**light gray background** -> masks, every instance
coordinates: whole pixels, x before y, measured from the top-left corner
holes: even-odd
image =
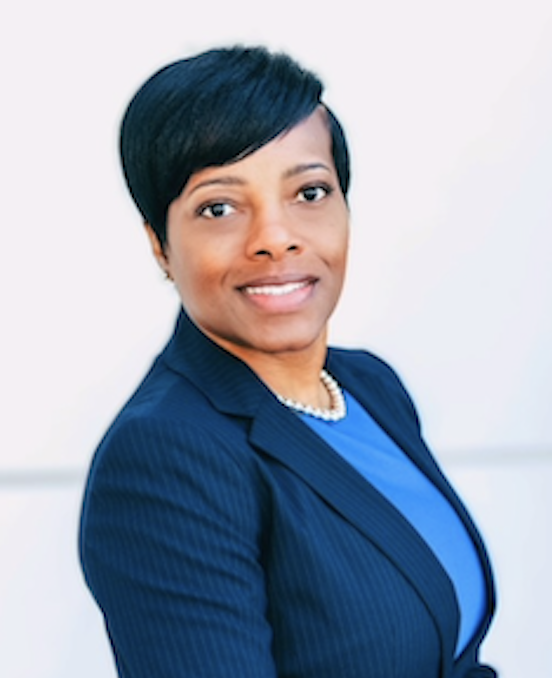
[[[113,678],[114,672],[100,618],[81,581],[75,552],[78,512],[85,470],[99,437],[164,342],[172,326],[177,300],[151,259],[137,213],[124,192],[116,155],[117,126],[124,106],[136,88],[157,66],[210,46],[242,41],[284,49],[318,72],[327,83],[326,99],[346,125],[353,153],[353,237],[347,290],[332,326],[333,342],[377,351],[398,369],[417,401],[428,440],[475,515],[487,539],[497,573],[501,607],[483,653],[507,678],[552,676],[548,614],[552,606],[550,529],[552,465],[552,236],[552,4],[537,0],[391,1],[298,3],[287,0],[265,4],[248,0],[203,2],[123,0],[92,3],[21,1],[0,15],[2,246],[0,250],[1,337],[0,370],[0,675],[12,678]]]

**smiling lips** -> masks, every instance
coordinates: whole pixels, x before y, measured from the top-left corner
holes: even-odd
[[[247,295],[257,295],[282,296],[290,294],[306,287],[313,283],[310,279],[297,282],[292,282],[280,284],[274,284],[258,286],[247,286],[242,289]]]
[[[299,309],[312,292],[316,279],[310,277],[299,280],[280,282],[259,281],[259,284],[249,284],[239,289],[256,307],[265,311],[274,313],[288,312],[292,312]]]

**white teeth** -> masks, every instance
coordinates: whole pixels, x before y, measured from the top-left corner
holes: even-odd
[[[308,282],[304,281],[302,282],[291,283],[276,285],[268,285],[256,287],[245,287],[244,290],[247,294],[254,295],[282,296],[293,292],[308,286]]]

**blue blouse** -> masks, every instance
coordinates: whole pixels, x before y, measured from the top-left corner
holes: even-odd
[[[449,576],[454,586],[461,614],[460,627],[456,649],[457,657],[466,646],[478,628],[484,614],[486,602],[486,590],[482,566],[474,545],[462,522],[450,504],[440,492],[349,393],[345,392],[348,416],[337,422],[329,422],[306,415],[300,415],[302,419],[394,505],[412,525],[432,550]]]

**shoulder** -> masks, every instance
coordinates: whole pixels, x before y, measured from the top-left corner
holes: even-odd
[[[390,409],[397,411],[399,410],[415,423],[418,429],[420,425],[418,414],[412,398],[399,375],[387,362],[373,353],[365,350],[336,348],[332,347],[329,351],[327,364],[329,369],[346,389],[357,393],[362,392],[388,403]]]
[[[179,478],[187,477],[216,482],[254,472],[254,460],[247,442],[247,429],[244,422],[217,411],[203,393],[189,380],[167,368],[158,360],[114,420],[103,437],[94,455],[89,476],[89,484],[97,488],[115,480],[131,486],[164,485],[166,490]]]
[[[266,501],[264,477],[257,458],[247,441],[247,431],[243,422],[218,413],[185,378],[156,370],[149,374],[110,426],[94,454],[86,482],[81,515],[81,559],[89,559],[91,547],[98,544],[94,536],[109,528],[122,537],[130,530],[140,529],[152,535],[166,525],[180,525],[182,530],[192,538],[196,529],[201,533],[206,523],[237,525],[242,534],[257,536]]]
[[[123,440],[154,431],[161,444],[176,439],[200,440],[205,437],[222,442],[228,437],[227,425],[229,418],[214,406],[206,391],[192,379],[168,367],[162,353],[115,418],[106,436]]]
[[[390,387],[399,389],[405,392],[405,388],[397,373],[388,363],[378,356],[368,351],[360,349],[348,349],[331,347],[328,353],[328,363],[329,367],[349,377],[358,379],[386,384]]]

